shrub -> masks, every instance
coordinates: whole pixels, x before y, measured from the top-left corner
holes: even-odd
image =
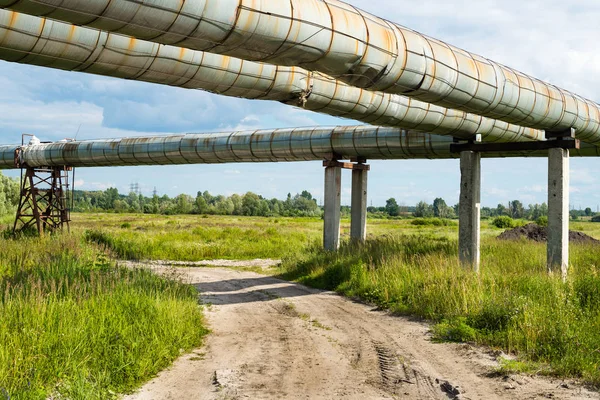
[[[411,224],[417,226],[452,226],[457,224],[453,221],[445,219],[437,218],[416,218],[411,221]]]
[[[600,222],[600,215],[595,215],[597,216],[592,217],[591,221],[594,222]]]
[[[511,217],[505,216],[498,216],[500,217],[496,217],[492,222],[492,225],[498,228],[505,229],[511,228],[515,227],[515,222]]]
[[[450,319],[446,319],[434,326],[432,330],[434,335],[434,339],[439,341],[462,342],[471,342],[476,340],[477,331],[467,324],[466,318],[462,317],[457,317]]]
[[[548,217],[546,216],[541,216],[536,220],[536,224],[542,227],[547,227],[548,225]]]

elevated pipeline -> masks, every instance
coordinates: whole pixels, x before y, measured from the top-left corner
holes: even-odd
[[[397,128],[381,128],[369,126],[317,128],[303,128],[160,136],[51,143],[21,146],[9,145],[0,145],[0,169],[11,169],[23,166],[36,167],[68,166],[85,167],[197,164],[236,163],[247,162],[283,162],[361,158],[372,160],[411,159],[447,159],[459,156],[450,152],[451,138],[401,130]],[[483,153],[483,157],[547,157],[547,151],[527,152]],[[590,145],[584,145],[581,150],[572,150],[573,157],[595,157],[600,155],[600,148]]]
[[[580,139],[590,143],[600,143],[600,105],[575,94],[482,57],[468,52],[360,10],[349,4],[336,0],[204,0],[185,1],[175,0],[0,0],[0,6],[28,13],[130,35],[136,38],[281,65],[296,66],[325,73],[357,87],[403,95],[426,102],[474,113],[516,124],[542,129],[576,128]]]
[[[82,72],[194,89],[201,89],[223,95],[252,99],[273,100],[327,114],[357,120],[379,126],[390,126],[436,134],[441,134],[464,138],[479,134],[488,142],[499,141],[542,140],[544,132],[437,106],[402,96],[369,91],[350,86],[323,74],[310,72],[298,67],[281,67],[176,47],[161,45],[128,37],[0,9],[0,59],[16,62],[72,71]]]

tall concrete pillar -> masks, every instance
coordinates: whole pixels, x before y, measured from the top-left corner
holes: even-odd
[[[561,274],[562,278],[566,279],[568,271],[569,261],[569,190],[570,157],[569,150],[560,148],[549,149],[548,180],[548,242],[547,255],[548,269],[551,274]]]
[[[480,264],[480,217],[481,207],[480,203],[481,183],[481,153],[470,151],[463,151],[460,158],[461,184],[459,204],[459,257],[460,261],[465,267],[472,268],[475,272],[479,272]]]
[[[323,241],[325,250],[334,251],[338,249],[340,244],[340,230],[341,208],[341,167],[325,167],[324,214],[324,224]]]
[[[366,240],[367,219],[367,194],[368,170],[364,169],[354,169],[352,172],[352,189],[351,212],[351,237],[352,241],[363,242]]]

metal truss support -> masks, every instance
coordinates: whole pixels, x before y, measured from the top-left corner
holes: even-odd
[[[41,235],[47,232],[54,232],[58,230],[69,229],[70,215],[69,199],[70,195],[69,173],[72,169],[67,167],[35,168],[25,167],[21,184],[20,199],[13,229],[14,233],[26,231],[34,229]]]

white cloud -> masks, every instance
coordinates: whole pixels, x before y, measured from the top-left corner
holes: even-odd
[[[86,182],[83,180],[76,180],[75,184],[75,188],[78,190],[101,191],[111,188],[117,187],[116,183],[106,182]]]
[[[597,182],[597,175],[593,173],[590,169],[586,168],[571,168],[570,178],[571,182],[575,183],[588,184],[592,184]]]
[[[546,186],[539,184],[534,184],[534,185],[522,188],[519,192],[526,193],[547,193],[547,186]]]

